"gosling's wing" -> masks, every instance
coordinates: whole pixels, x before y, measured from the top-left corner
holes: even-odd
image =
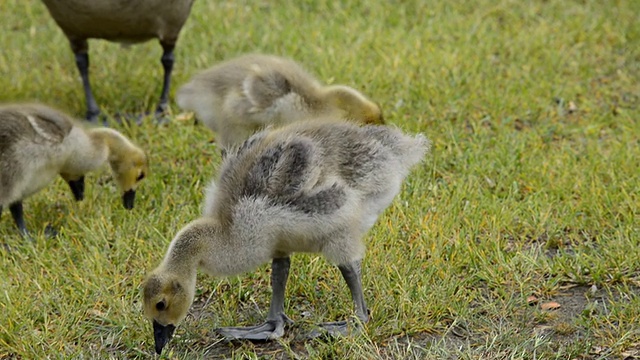
[[[0,156],[8,153],[18,143],[28,136],[32,134],[31,126],[26,122],[22,120],[23,116],[19,113],[5,108],[0,108]]]
[[[242,87],[243,93],[251,105],[249,112],[259,112],[274,106],[277,100],[285,96],[291,92],[291,86],[285,75],[276,69],[270,68],[266,68],[258,64],[253,64],[249,66],[249,72],[243,82]]]
[[[0,107],[0,152],[3,153],[17,144],[26,141],[36,143],[56,144],[62,142],[69,133],[73,125],[72,121],[65,115],[55,110],[41,105],[31,104],[24,105],[13,105]]]
[[[28,105],[18,106],[8,108],[8,111],[13,113],[16,117],[15,121],[20,123],[15,126],[27,127],[31,128],[33,136],[33,140],[37,142],[43,142],[58,143],[62,142],[71,131],[74,124],[70,117],[61,112],[43,105],[35,104],[26,104]]]
[[[341,183],[362,194],[367,193],[376,193],[387,187],[393,179],[404,177],[412,166],[422,160],[429,146],[429,142],[422,136],[411,136],[391,127],[370,125],[366,126],[360,126],[345,122],[327,122],[318,120],[310,122],[300,122],[279,131],[301,134],[313,140],[316,146],[320,147],[323,158],[322,163],[323,171],[339,178]]]
[[[394,190],[408,173],[411,167],[421,160],[428,148],[428,141],[423,137],[405,135],[398,130],[383,126],[358,126],[350,123],[316,121],[295,123],[286,127],[262,132],[245,141],[243,145],[229,153],[222,167],[217,194],[217,204],[229,209],[243,197],[264,197],[276,204],[288,206],[294,210],[310,213],[327,214],[342,207],[352,195],[364,197],[374,196]]]
[[[320,150],[314,142],[307,138],[298,137],[287,141],[277,142],[265,149],[248,172],[244,190],[247,195],[262,195],[276,203],[307,214],[330,214],[342,207],[346,201],[346,195],[344,186],[326,176],[326,169],[321,165]]]
[[[308,214],[330,214],[346,204],[345,187],[325,174],[320,157],[321,152],[310,138],[302,137],[287,137],[271,139],[268,132],[263,132],[246,141],[244,145],[225,160],[219,181],[219,188],[216,197],[217,206],[223,213],[243,198],[265,198],[275,205],[287,207],[292,211],[299,211]]]
[[[49,141],[59,143],[63,141],[71,131],[74,124],[72,120],[66,115],[56,110],[44,106],[34,105],[27,110],[27,118],[40,137]]]
[[[319,81],[299,64],[291,59],[271,56],[262,56],[255,58],[246,58],[248,62],[246,66],[248,74],[243,83],[244,94],[253,105],[253,112],[263,111],[272,112],[306,111],[323,106],[322,101],[319,97],[319,90],[322,86]]]

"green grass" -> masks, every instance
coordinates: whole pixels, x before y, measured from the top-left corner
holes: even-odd
[[[340,319],[351,314],[350,298],[337,270],[316,256],[294,256],[285,310],[298,324],[279,342],[264,344],[219,342],[214,327],[259,322],[266,314],[270,294],[267,265],[252,274],[226,279],[199,277],[197,302],[162,356],[176,359],[205,358],[421,359],[425,358],[498,359],[596,359],[619,358],[640,354],[640,30],[638,1],[421,1],[338,3],[319,0],[269,2],[197,0],[177,47],[173,91],[199,70],[245,52],[267,52],[294,57],[326,83],[345,83],[360,89],[382,105],[387,121],[409,132],[423,132],[434,141],[433,151],[407,180],[402,192],[367,236],[368,252],[364,264],[365,293],[373,316],[363,335],[335,340],[300,340],[294,336],[316,322]],[[203,187],[215,173],[220,160],[208,129],[178,119],[179,109],[173,104],[173,121],[161,128],[147,121],[140,127],[118,127],[149,151],[152,172],[141,188],[134,211],[122,209],[118,192],[107,171],[88,176],[86,201],[75,203],[62,180],[24,202],[29,229],[42,232],[47,222],[61,230],[54,240],[39,236],[33,245],[19,237],[6,210],[0,222],[0,238],[13,250],[0,252],[0,358],[153,358],[152,329],[141,313],[139,287],[146,273],[158,264],[175,232],[199,215]],[[82,117],[85,111],[81,86],[69,44],[39,1],[0,1],[0,99],[5,102],[37,100]],[[90,41],[91,78],[98,103],[106,113],[153,111],[160,91],[160,46],[154,41],[124,49],[113,43]],[[556,300],[562,307],[551,312],[540,309],[540,303]],[[530,294],[539,298],[539,305],[527,305]]]

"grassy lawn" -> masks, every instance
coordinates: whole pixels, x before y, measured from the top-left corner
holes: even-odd
[[[338,270],[316,255],[294,255],[285,309],[296,323],[281,340],[270,343],[224,343],[212,329],[222,326],[258,323],[266,316],[270,295],[268,265],[246,275],[225,279],[199,276],[197,298],[191,312],[165,350],[164,358],[461,359],[616,359],[640,355],[640,1],[447,1],[331,2],[322,0],[242,1],[197,0],[177,46],[173,92],[199,70],[248,51],[292,56],[324,82],[350,84],[381,104],[387,121],[409,132],[424,132],[433,142],[433,151],[408,179],[399,196],[368,235],[363,282],[373,318],[363,334],[349,338],[304,340],[301,335],[317,322],[341,319],[352,314],[351,299]],[[152,171],[139,190],[135,210],[126,212],[108,170],[87,177],[86,201],[75,203],[63,180],[25,201],[26,226],[40,234],[34,244],[19,237],[7,210],[0,221],[0,241],[12,249],[0,249],[0,359],[65,358],[153,358],[153,333],[141,310],[140,285],[146,273],[159,263],[176,231],[199,215],[203,189],[221,162],[210,131],[187,118],[172,104],[172,122],[158,127],[149,119],[139,126],[114,125],[149,151]],[[84,97],[70,46],[39,0],[2,0],[0,6],[0,102],[38,100],[80,117],[85,113]],[[161,89],[160,46],[154,41],[124,49],[116,44],[95,40],[90,42],[91,78],[98,103],[106,113],[153,111]],[[48,222],[61,232],[51,240],[41,234]]]

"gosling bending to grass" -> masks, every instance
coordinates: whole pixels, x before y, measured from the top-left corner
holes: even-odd
[[[429,141],[421,135],[412,137],[385,126],[360,126],[353,123],[315,121],[295,123],[282,128],[260,132],[229,153],[221,167],[218,180],[210,184],[204,204],[203,216],[184,227],[172,241],[161,264],[149,274],[143,286],[143,304],[145,315],[153,324],[156,352],[160,353],[178,325],[185,317],[194,299],[197,272],[199,268],[214,276],[229,276],[250,271],[272,260],[272,298],[266,322],[258,326],[222,328],[217,331],[230,339],[266,340],[281,337],[284,333],[284,326],[291,321],[284,313],[284,299],[291,254],[297,252],[320,253],[338,267],[351,292],[357,318],[365,324],[369,318],[361,282],[361,263],[365,250],[362,237],[374,224],[378,216],[392,201],[411,168],[421,160],[429,147]],[[347,333],[347,322],[321,323],[322,328],[333,333]]]
[[[279,126],[306,119],[313,119],[321,116],[339,118],[367,124],[383,124],[383,119],[380,107],[355,89],[342,85],[324,86],[297,63],[289,59],[270,55],[250,54],[223,62],[195,76],[178,90],[176,97],[178,105],[185,110],[194,111],[198,119],[217,134],[217,142],[222,149],[228,149],[235,145],[239,145],[253,134],[269,126]]]
[[[97,121],[100,110],[92,93],[89,78],[89,70],[88,39],[95,38],[118,42],[125,44],[143,42],[157,37],[163,50],[161,61],[164,71],[163,85],[159,102],[156,111],[156,115],[163,113],[168,106],[168,100],[172,71],[174,63],[174,50],[179,34],[189,15],[194,0],[143,0],[131,1],[109,0],[43,0],[51,15],[68,39],[75,57],[77,67],[82,78],[87,108],[86,119],[92,121]]]
[[[124,136],[115,130],[107,128],[83,128],[79,123],[60,111],[40,104],[13,104],[0,106],[0,214],[3,206],[8,206],[15,222],[22,234],[28,235],[23,216],[22,201],[51,183],[59,175],[68,183],[76,200],[82,200],[84,196],[84,175],[101,167],[104,163],[109,162],[115,178],[123,193],[123,203],[125,208],[132,209],[134,205],[135,193],[139,181],[144,178],[148,167],[145,153]]]

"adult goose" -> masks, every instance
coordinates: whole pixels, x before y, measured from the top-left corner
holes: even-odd
[[[100,110],[93,95],[89,79],[89,70],[88,39],[95,38],[127,44],[143,42],[154,38],[158,39],[163,50],[161,61],[164,71],[163,85],[159,102],[156,111],[157,116],[167,109],[174,58],[174,50],[179,34],[189,15],[194,0],[141,0],[131,1],[109,0],[42,0],[53,18],[69,40],[82,80],[87,109],[86,119],[95,122],[98,118]]]

